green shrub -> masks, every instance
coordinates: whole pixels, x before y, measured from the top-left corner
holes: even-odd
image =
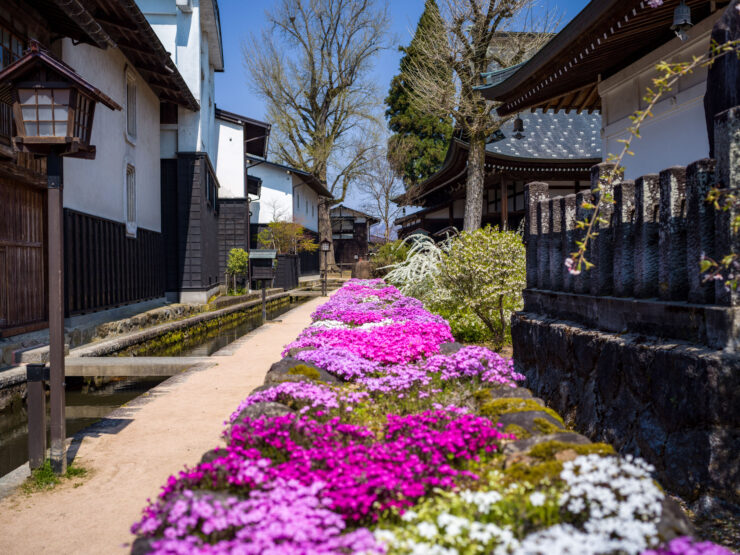
[[[375,253],[370,258],[370,262],[372,266],[373,275],[376,277],[383,277],[388,273],[389,269],[388,267],[405,261],[408,255],[409,247],[404,241],[398,240],[384,244],[379,247]]]

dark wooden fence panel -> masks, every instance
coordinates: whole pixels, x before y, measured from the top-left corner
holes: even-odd
[[[70,314],[89,312],[163,296],[164,292],[164,270],[165,262],[162,250],[162,238],[161,233],[139,228],[136,237],[127,237],[124,224],[70,210],[65,210],[65,266],[66,312]]]
[[[24,185],[12,179],[0,177],[0,207],[2,211],[0,218],[0,335],[20,332],[44,326],[47,317],[45,228],[46,228],[46,191]]]
[[[277,255],[277,266],[275,274],[274,286],[288,290],[297,288],[299,281],[299,266],[300,264],[298,255]]]

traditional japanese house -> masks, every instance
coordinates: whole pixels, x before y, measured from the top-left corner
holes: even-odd
[[[686,62],[709,52],[712,27],[722,14],[727,1],[691,0],[666,0],[661,7],[651,8],[646,0],[592,0],[563,30],[529,60],[502,75],[498,72],[490,75],[488,85],[480,88],[487,98],[501,103],[497,114],[514,116],[532,110],[546,110],[569,114],[598,110],[602,113],[603,125],[602,150],[605,156],[609,153],[619,154],[624,146],[619,141],[627,137],[632,114],[646,107],[645,95],[658,73],[654,67],[660,62]],[[709,156],[709,145],[703,100],[707,87],[707,67],[699,67],[680,81],[652,110],[654,117],[647,119],[641,130],[641,138],[633,143],[634,156],[624,158],[625,178],[630,179],[664,168],[685,164]]]
[[[260,198],[262,179],[247,173],[247,164],[251,162],[246,156],[266,160],[271,124],[216,108],[216,123],[218,127],[217,165],[217,175],[220,185],[218,193],[219,201],[219,267],[222,275],[225,271],[229,251],[234,248],[250,249],[250,201]]]
[[[596,113],[522,113],[518,121],[513,118],[505,123],[486,148],[484,205],[482,223],[516,230],[524,216],[524,184],[533,181],[546,181],[551,184],[552,194],[563,195],[579,191],[581,187],[589,187],[589,170],[595,164],[601,162],[600,114]],[[468,150],[467,142],[453,138],[441,169],[422,184],[406,193],[400,200],[402,204],[421,207],[418,211],[397,219],[395,223],[400,226],[399,236],[403,238],[413,233],[421,233],[442,239],[448,233],[463,227]]]
[[[352,264],[361,259],[367,259],[371,236],[370,231],[373,225],[380,223],[379,219],[360,211],[339,204],[331,208],[330,216],[335,254],[335,261],[340,264]]]
[[[257,234],[270,223],[276,221],[290,221],[298,223],[304,228],[305,233],[317,240],[319,236],[319,203],[328,201],[333,196],[320,181],[307,172],[259,157],[247,155],[247,173],[250,178],[260,180],[259,196],[250,202],[250,247],[257,248]],[[312,253],[306,252],[299,253],[301,275],[315,274],[319,272],[319,263],[320,253],[317,251]]]
[[[159,126],[161,101],[167,101],[191,111],[199,107],[159,40],[133,0],[94,0],[74,2],[7,0],[0,4],[0,64],[4,67],[20,56],[33,38],[124,109],[119,111],[97,110],[91,140],[98,150],[94,160],[64,159],[63,166],[65,186],[64,201],[66,314],[88,312],[163,296],[165,291],[160,197]],[[46,181],[44,161],[15,151],[10,140],[15,133],[7,96],[0,98],[0,207],[4,215],[0,220],[0,335],[7,336],[47,326],[46,272]]]

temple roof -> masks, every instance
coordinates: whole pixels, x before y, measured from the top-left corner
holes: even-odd
[[[523,139],[514,138],[514,118],[507,121],[501,129],[505,138],[488,144],[487,151],[492,154],[519,158],[549,160],[571,160],[600,158],[602,155],[601,118],[600,114],[552,112],[544,113],[540,109],[533,113],[527,112],[519,115],[524,122]]]

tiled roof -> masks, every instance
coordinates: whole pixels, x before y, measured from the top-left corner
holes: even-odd
[[[567,160],[572,159],[600,158],[602,154],[601,123],[601,115],[597,113],[592,114],[572,112],[568,114],[564,112],[555,113],[538,110],[534,113],[527,111],[520,114],[524,124],[523,138],[517,140],[514,136],[514,117],[506,122],[501,129],[505,137],[503,140],[494,141],[487,145],[488,152],[512,157]]]

